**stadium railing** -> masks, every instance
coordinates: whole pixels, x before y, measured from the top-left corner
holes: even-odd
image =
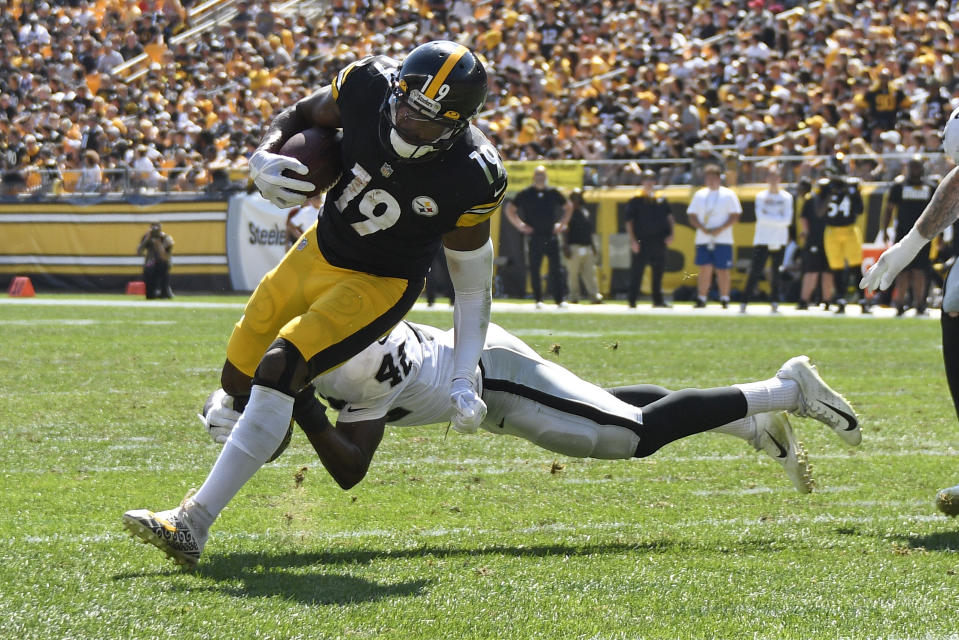
[[[78,191],[81,169],[31,168],[3,172],[0,178],[0,201],[53,200],[63,198],[89,198],[121,200],[131,196],[173,199],[180,197],[194,198],[199,194],[215,197],[248,188],[249,180],[245,169],[211,168],[198,165],[178,168],[160,168],[146,173],[127,168],[102,170],[102,180],[98,187]],[[836,156],[739,156],[727,149],[724,153],[692,158],[666,158],[608,159],[563,161],[565,165],[578,162],[583,166],[583,187],[627,187],[639,184],[641,171],[648,169],[655,171],[659,185],[702,185],[702,168],[709,163],[718,163],[725,170],[725,182],[729,185],[761,183],[765,181],[765,168],[774,161],[781,166],[784,182],[793,183],[804,177],[814,181],[823,176],[835,161]],[[842,157],[848,175],[860,177],[864,182],[887,182],[901,174],[906,162],[915,154],[900,153],[877,155],[850,155]],[[926,177],[944,176],[954,164],[941,152],[919,153],[925,163]]]

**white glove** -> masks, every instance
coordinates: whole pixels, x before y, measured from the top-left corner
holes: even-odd
[[[472,383],[468,380],[463,378],[457,378],[452,381],[450,389],[450,398],[453,409],[453,414],[451,420],[453,429],[460,433],[469,434],[475,433],[487,414],[487,407],[485,403],[476,393]]]
[[[294,158],[259,150],[251,156],[249,161],[250,175],[263,197],[282,209],[304,204],[308,194],[313,191],[315,187],[312,183],[283,176],[282,171],[289,169],[304,176],[309,173],[308,167]]]
[[[203,413],[197,414],[213,441],[219,444],[225,443],[241,414],[233,409],[233,397],[229,395],[222,389],[218,389],[207,399]]]
[[[911,262],[928,241],[913,227],[905,237],[881,254],[880,258],[869,270],[860,281],[859,288],[874,290],[878,289],[883,290],[887,289],[891,286],[899,272]]]

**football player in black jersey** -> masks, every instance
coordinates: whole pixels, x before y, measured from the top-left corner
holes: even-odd
[[[225,504],[275,451],[291,427],[291,417],[324,410],[312,394],[302,394],[305,404],[293,400],[308,380],[347,361],[403,319],[422,290],[426,274],[442,242],[454,286],[455,366],[449,388],[455,429],[472,433],[485,417],[486,407],[476,391],[475,374],[489,321],[493,254],[489,218],[500,207],[508,182],[497,151],[471,120],[485,104],[488,78],[481,62],[468,48],[449,41],[434,41],[415,48],[402,63],[380,55],[361,59],[346,67],[326,86],[277,115],[250,161],[250,174],[263,196],[282,208],[302,204],[314,185],[282,174],[287,169],[302,176],[309,172],[301,162],[277,153],[287,139],[312,126],[342,128],[341,161],[344,173],[329,191],[319,219],[256,288],[230,338],[220,382],[243,413],[207,479],[193,498],[176,509],[156,515],[144,509],[126,513],[123,520],[131,531],[147,538],[159,527],[167,531],[205,531],[212,521],[203,504]]]
[[[837,158],[836,163],[831,169],[831,173],[818,181],[818,186],[826,205],[823,245],[829,269],[833,272],[837,310],[838,314],[845,313],[848,274],[854,270],[858,270],[862,262],[862,237],[857,221],[864,209],[859,179],[843,175],[845,171],[841,158]],[[863,297],[862,302],[862,313],[868,313],[869,309]]]
[[[937,183],[924,178],[924,161],[919,155],[908,160],[905,176],[897,176],[890,187],[882,213],[880,227],[883,241],[887,240],[887,229],[894,213],[896,218],[895,237],[899,239],[905,237],[915,224],[919,216],[931,200]],[[906,308],[905,300],[907,292],[911,291],[912,303],[916,310],[917,315],[924,315],[926,306],[927,274],[931,268],[930,253],[930,245],[926,244],[896,278],[893,303],[897,306],[897,315],[902,316]]]

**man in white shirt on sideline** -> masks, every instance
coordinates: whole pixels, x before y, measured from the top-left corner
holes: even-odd
[[[754,234],[752,259],[749,274],[741,302],[740,312],[745,313],[749,301],[768,260],[771,260],[770,291],[770,300],[773,313],[777,311],[779,302],[780,272],[786,246],[789,240],[789,228],[794,216],[794,201],[791,194],[780,188],[781,178],[781,171],[778,164],[773,164],[768,168],[767,175],[768,188],[757,194],[755,202],[756,224]]]
[[[696,229],[694,241],[696,248],[695,264],[698,268],[696,308],[704,308],[712,281],[712,277],[715,270],[721,305],[728,309],[730,290],[730,272],[733,262],[733,235],[732,228],[739,219],[742,212],[741,204],[735,192],[721,185],[722,175],[721,168],[715,164],[708,164],[704,170],[705,186],[695,193],[687,210],[690,225]]]

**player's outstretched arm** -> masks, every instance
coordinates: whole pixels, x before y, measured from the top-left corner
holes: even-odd
[[[882,254],[879,259],[859,282],[862,289],[888,289],[902,269],[912,261],[922,247],[953,223],[959,218],[959,166],[949,172],[936,189],[931,200],[922,213],[909,233]]]
[[[297,394],[294,405],[293,417],[310,442],[324,466],[339,485],[344,489],[348,489],[360,482],[366,474],[375,451],[381,441],[385,426],[385,418],[367,421],[351,422],[338,422],[334,429],[326,415],[326,408],[316,397],[314,387],[307,386]]]
[[[451,421],[454,429],[464,433],[474,433],[486,416],[486,405],[476,392],[476,370],[485,341],[490,318],[491,302],[493,250],[489,232],[490,225],[488,220],[474,226],[459,228],[446,234],[444,238],[445,253],[455,294],[454,309],[454,332],[453,373],[450,385],[450,396],[453,412]]]
[[[374,453],[382,439],[386,422],[382,419],[372,421],[337,423],[335,428],[330,427],[319,431],[300,424],[324,466],[341,488],[349,489],[359,483],[366,475]]]

